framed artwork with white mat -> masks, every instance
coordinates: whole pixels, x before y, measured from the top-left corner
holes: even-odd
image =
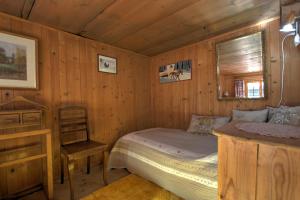
[[[116,74],[117,72],[117,59],[112,57],[102,55],[98,55],[98,71],[101,72]]]
[[[38,70],[37,63],[38,55],[37,51],[38,47],[38,43],[37,39],[31,37],[5,32],[0,31],[0,88],[11,88],[34,89],[38,89]]]

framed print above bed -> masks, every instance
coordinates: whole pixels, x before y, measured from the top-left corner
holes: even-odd
[[[117,72],[117,60],[116,58],[100,55],[98,55],[98,71],[101,72],[116,74]]]
[[[185,80],[190,80],[192,75],[192,60],[183,60],[175,63],[170,64],[161,66],[159,68],[159,75],[160,83],[167,83]]]
[[[4,32],[0,32],[0,88],[13,88],[34,89],[38,89],[38,80],[37,57],[37,39],[25,36]]]

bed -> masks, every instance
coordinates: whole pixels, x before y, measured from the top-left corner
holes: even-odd
[[[131,172],[155,183],[181,197],[188,200],[210,200],[217,199],[217,138],[212,135],[203,135],[191,134],[181,130],[176,129],[154,128],[145,130],[134,132],[124,136],[117,141],[111,152],[108,167],[109,169],[118,168],[125,168]]]

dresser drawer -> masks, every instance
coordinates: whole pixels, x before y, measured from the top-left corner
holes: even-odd
[[[15,126],[20,124],[20,118],[19,114],[6,114],[4,115],[0,115],[0,126],[2,127],[6,127]]]
[[[31,113],[24,113],[22,117],[23,124],[27,124],[25,125],[32,124],[40,124],[41,122],[41,113],[37,112],[33,112]]]

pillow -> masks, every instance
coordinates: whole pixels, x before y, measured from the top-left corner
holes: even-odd
[[[192,115],[192,118],[188,129],[187,132],[195,134],[211,134],[213,129],[219,128],[220,127],[228,123],[230,119],[230,117],[224,117],[210,116],[206,116]]]
[[[268,111],[269,109],[268,116],[268,121],[267,119],[268,123],[273,116],[276,111],[281,108],[288,108],[288,106],[273,107],[271,107],[267,106]]]
[[[272,115],[270,115],[269,123],[280,124],[285,125],[289,125],[300,126],[300,106],[294,107],[280,106],[282,107],[277,108],[273,108],[272,113],[273,111]]]
[[[233,114],[232,119],[234,121],[238,121],[255,122],[266,122],[267,120],[269,110],[267,109],[262,109],[264,110],[251,111],[247,111],[233,110]]]

